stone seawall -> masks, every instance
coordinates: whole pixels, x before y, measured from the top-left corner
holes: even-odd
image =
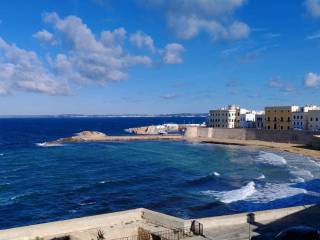
[[[271,142],[288,143],[311,145],[314,145],[315,143],[314,135],[320,134],[319,132],[299,131],[290,130],[280,131],[271,130],[249,129],[233,129],[217,128],[195,127],[188,127],[185,133],[185,138],[198,138],[196,137],[205,138],[230,139],[237,140],[255,140]]]
[[[186,229],[190,229],[193,219],[186,220],[142,208],[132,210],[80,218],[16,228],[0,230],[0,240],[34,240],[38,238],[45,240],[51,240],[68,236],[70,240],[88,240],[97,239],[97,233],[99,230],[104,233],[104,239],[109,240],[120,239],[135,239],[140,229],[150,233],[157,233],[162,232],[167,233],[171,232],[174,234],[177,230]],[[281,223],[286,219],[295,224],[318,225],[320,209],[315,205],[300,206],[262,211],[254,212],[255,218],[255,222],[260,224],[256,226],[264,226],[268,233],[274,231],[278,232],[278,229],[274,229],[273,224],[280,221],[280,229],[288,227],[288,222]],[[248,239],[241,236],[247,236],[247,213],[229,215],[203,218],[195,220],[203,224],[204,234],[212,239]],[[188,235],[184,239],[195,239],[196,236]],[[206,240],[198,235],[197,240]],[[256,231],[257,236],[260,231]]]

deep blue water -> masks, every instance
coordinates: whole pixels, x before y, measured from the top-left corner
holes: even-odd
[[[99,143],[75,143],[52,147],[38,147],[37,143],[69,136],[84,130],[97,130],[111,135],[126,134],[123,129],[130,127],[171,122],[182,123],[202,123],[204,118],[31,118],[27,119],[0,119],[0,229],[64,219],[143,207],[186,218],[201,217],[256,210],[290,206],[309,203],[320,203],[320,164],[307,157],[263,149],[169,141],[105,142]]]

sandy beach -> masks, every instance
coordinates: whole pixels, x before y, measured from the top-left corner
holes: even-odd
[[[254,140],[239,140],[231,139],[203,138],[197,137],[199,138],[186,138],[187,141],[199,142],[217,144],[232,145],[247,146],[254,147],[271,148],[276,150],[290,152],[292,153],[299,154],[311,157],[318,161],[320,161],[320,151],[311,149],[306,146],[302,144],[296,144],[282,143],[270,142]]]

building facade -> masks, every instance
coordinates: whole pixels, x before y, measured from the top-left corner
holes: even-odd
[[[265,129],[270,130],[288,130],[292,129],[292,113],[298,110],[299,106],[274,106],[270,107],[266,107],[265,110]]]
[[[307,105],[303,107],[300,107],[294,111],[292,113],[292,128],[295,130],[308,130],[308,123],[309,119],[308,115],[309,111],[314,110],[320,110],[320,107],[316,105]]]
[[[223,108],[215,110],[210,110],[207,122],[208,127],[221,128],[238,128],[240,125],[240,108],[235,106],[236,105],[230,105],[226,108]]]
[[[255,128],[255,114],[256,116],[255,112],[248,112],[240,114],[240,128]]]
[[[312,110],[308,111],[308,130],[313,131],[320,131],[320,110]]]
[[[263,113],[257,113],[255,116],[255,127],[258,129],[264,129],[265,127],[265,114]]]

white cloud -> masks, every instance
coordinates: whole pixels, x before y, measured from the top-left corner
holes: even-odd
[[[167,93],[169,94],[164,94],[160,96],[161,99],[168,100],[172,100],[177,98],[179,96],[177,94],[173,93]]]
[[[6,95],[11,94],[18,90],[43,93],[51,95],[66,95],[70,93],[69,87],[71,82],[81,85],[88,84],[105,84],[111,81],[120,81],[128,78],[128,69],[137,65],[142,65],[147,67],[153,65],[153,60],[147,55],[138,55],[129,53],[125,48],[127,37],[127,31],[123,28],[103,31],[96,37],[88,26],[78,17],[70,15],[62,19],[56,12],[43,14],[43,19],[53,31],[42,30],[32,35],[43,43],[48,43],[51,48],[57,47],[55,43],[59,43],[59,48],[47,53],[43,59],[34,52],[25,50],[8,43],[0,37],[0,95]],[[141,47],[145,46],[156,53],[155,57],[163,57],[163,63],[169,64],[182,63],[181,52],[185,49],[180,44],[167,44],[164,50],[157,50],[151,37],[141,32],[136,32],[142,39],[141,43],[134,36],[133,41]],[[51,54],[58,50],[62,51],[55,54]]]
[[[236,40],[244,38],[248,36],[250,32],[249,26],[245,23],[234,19],[233,16],[234,11],[235,11],[246,3],[246,0],[200,0],[196,1],[184,0],[172,0],[168,1],[164,0],[138,0],[139,2],[148,6],[162,10],[165,15],[168,27],[179,37],[185,39],[189,39],[195,37],[202,31],[207,33],[215,40]]]
[[[43,30],[36,32],[38,33],[33,34],[33,37],[37,39],[43,43],[55,45],[57,43],[55,39],[53,34],[44,29]]]
[[[320,37],[320,32],[318,32],[311,35],[309,35],[305,38],[308,40],[310,40],[319,39]]]
[[[184,47],[182,45],[175,43],[169,43],[171,44],[167,44],[164,50],[163,57],[163,62],[167,64],[175,64],[182,63],[183,61],[181,54],[185,51]]]
[[[51,95],[65,95],[69,93],[68,85],[63,81],[59,81],[45,68],[35,52],[23,50],[14,45],[10,45],[1,38],[0,39],[0,94],[4,95],[9,94],[16,90],[21,90],[33,92],[45,93]]]
[[[89,27],[83,23],[81,19],[75,16],[69,16],[63,19],[62,19],[55,13],[48,13],[44,15],[44,21],[52,25],[59,34],[63,36],[62,43],[67,50],[66,54],[57,55],[55,59],[52,59],[52,65],[55,71],[59,76],[70,79],[79,84],[88,83],[95,83],[104,84],[110,81],[117,81],[127,79],[127,68],[131,66],[139,64],[146,65],[150,65],[153,61],[147,56],[132,56],[123,49],[123,42],[126,36],[126,32],[124,28],[119,28],[112,31],[103,31],[100,35],[100,39],[96,39]]]
[[[148,35],[141,31],[137,31],[136,33],[132,34],[131,33],[130,39],[131,43],[135,45],[136,47],[141,48],[145,47],[149,49],[152,53],[154,53],[156,52],[156,48],[155,48],[153,39]]]
[[[305,0],[305,4],[307,11],[312,17],[316,18],[320,17],[320,0]]]
[[[275,77],[277,78],[270,79],[268,83],[268,85],[269,87],[278,89],[283,92],[286,93],[290,93],[295,91],[296,89],[291,83],[283,82],[279,77]]]
[[[319,87],[320,85],[320,75],[317,74],[312,72],[309,72],[305,77],[305,81],[304,79],[305,86],[313,88],[311,87]]]

